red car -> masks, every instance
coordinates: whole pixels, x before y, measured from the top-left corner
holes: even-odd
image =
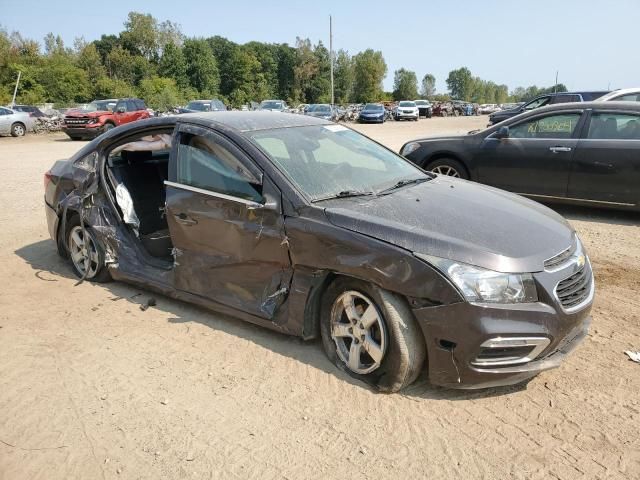
[[[84,108],[68,112],[65,116],[63,130],[72,140],[87,139],[91,139],[117,126],[133,122],[137,120],[149,118],[150,115],[143,101],[139,99],[130,98],[118,99],[97,100],[92,102]]]

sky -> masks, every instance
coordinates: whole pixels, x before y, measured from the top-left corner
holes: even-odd
[[[103,34],[116,34],[121,31],[129,11],[150,13],[160,21],[168,19],[179,24],[186,35],[206,37],[220,35],[238,43],[253,41],[295,44],[296,37],[309,37],[314,43],[320,40],[329,45],[329,15],[333,15],[334,49],[344,49],[353,54],[368,48],[382,51],[389,69],[384,82],[385,90],[393,90],[393,71],[402,67],[416,72],[419,80],[427,73],[435,74],[438,93],[446,92],[446,78],[450,70],[466,66],[475,76],[514,88],[518,86],[552,86],[558,70],[558,81],[565,84],[569,90],[610,89],[640,86],[640,64],[638,52],[638,30],[640,26],[640,0],[513,0],[387,1],[370,0],[278,1],[152,0],[111,0],[107,2],[62,0],[28,2],[30,8],[13,0],[0,0],[0,27],[40,41],[49,32],[60,34],[68,46],[72,46],[74,38],[81,36],[90,42]]]

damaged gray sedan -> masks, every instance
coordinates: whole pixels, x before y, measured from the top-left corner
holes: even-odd
[[[212,112],[146,120],[116,128],[92,141],[69,160],[57,162],[44,176],[48,227],[61,255],[69,258],[78,276],[91,281],[121,280],[304,339],[320,337],[328,357],[341,369],[383,391],[397,391],[413,382],[423,370],[433,384],[463,388],[477,388],[518,383],[557,365],[586,336],[595,287],[591,267],[577,234],[562,217],[533,201],[493,188],[425,172],[388,149],[347,128],[313,117],[267,112]]]

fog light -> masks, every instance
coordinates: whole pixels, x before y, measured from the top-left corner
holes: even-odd
[[[473,366],[484,367],[515,365],[529,362],[537,358],[542,351],[549,345],[551,339],[544,337],[498,337],[487,340],[480,345],[480,350],[476,358],[471,362]]]

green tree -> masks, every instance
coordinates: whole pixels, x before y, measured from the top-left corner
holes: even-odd
[[[420,94],[422,98],[430,98],[435,94],[436,90],[436,79],[434,75],[429,73],[424,75],[421,82]]]
[[[79,68],[85,71],[89,82],[93,85],[100,79],[106,76],[106,70],[102,63],[100,55],[94,43],[85,44],[78,53],[76,63]]]
[[[354,63],[352,57],[344,50],[339,50],[335,56],[334,75],[334,80],[335,102],[338,104],[344,104],[350,101],[353,93],[354,75]]]
[[[125,29],[120,35],[121,42],[124,48],[134,55],[140,55],[149,60],[153,60],[157,59],[159,50],[159,39],[158,22],[152,15],[135,12],[129,12],[127,21],[124,22]]]
[[[182,48],[173,43],[167,43],[164,47],[162,56],[158,66],[158,72],[164,77],[172,78],[180,89],[186,89],[189,85],[189,78],[187,74],[187,64],[183,53]]]
[[[393,99],[397,101],[402,100],[412,100],[418,98],[417,85],[417,77],[415,72],[401,68],[394,72],[394,82]]]
[[[170,78],[165,78],[154,76],[150,78],[142,80],[138,89],[138,95],[142,98],[144,98],[147,105],[154,109],[166,111],[184,102],[184,99],[181,94],[174,79]]]
[[[383,91],[382,87],[382,83],[387,71],[387,67],[383,57],[382,52],[368,49],[354,56],[354,88],[353,97],[356,102],[373,102],[380,99]]]
[[[114,35],[107,35],[103,34],[99,40],[92,42],[95,46],[102,60],[103,64],[106,64],[108,56],[115,47],[120,45],[120,41],[118,37]]]
[[[317,74],[319,70],[319,66],[310,40],[308,39],[296,38],[296,64],[294,68],[294,90],[293,95],[296,100],[308,103],[314,103],[314,99],[308,96],[312,90],[311,85],[313,79]]]
[[[471,73],[467,67],[463,67],[456,70],[450,71],[446,82],[452,98],[462,100],[470,99],[472,92],[472,88],[473,78]]]
[[[215,97],[218,92],[220,81],[219,72],[213,52],[207,41],[203,39],[189,39],[184,42],[183,52],[187,65],[187,74],[189,78],[190,85],[203,96]]]

